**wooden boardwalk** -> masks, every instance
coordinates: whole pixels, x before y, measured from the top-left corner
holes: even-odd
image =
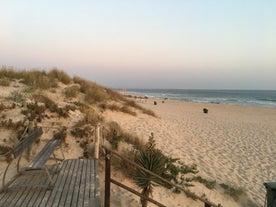
[[[65,160],[61,165],[61,169],[53,176],[54,184],[52,190],[47,190],[47,185],[50,183],[45,171],[26,171],[10,185],[7,192],[0,193],[0,206],[7,207],[50,207],[100,207],[100,191],[99,187],[98,164],[98,160],[92,160],[75,159],[71,160]],[[58,166],[52,166],[52,170]]]

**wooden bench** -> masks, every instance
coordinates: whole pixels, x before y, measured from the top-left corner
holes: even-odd
[[[14,161],[17,157],[18,158],[17,165],[17,174],[12,180],[5,184],[5,180],[8,169],[10,166],[12,162],[9,163],[4,173],[3,180],[2,191],[7,189],[8,187],[22,172],[34,170],[44,170],[46,173],[50,181],[50,184],[53,185],[53,181],[50,172],[45,164],[48,161],[52,154],[53,154],[55,160],[57,161],[57,159],[54,154],[56,147],[60,144],[61,140],[59,139],[53,139],[49,140],[45,146],[43,148],[36,156],[26,168],[20,169],[20,161],[22,157],[23,152],[29,149],[34,142],[37,141],[42,134],[43,133],[42,128],[37,128],[26,137],[19,142],[13,149],[10,153],[12,153],[14,157]],[[64,156],[62,152],[63,157],[64,159]]]

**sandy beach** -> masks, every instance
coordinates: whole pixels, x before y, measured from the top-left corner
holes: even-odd
[[[265,189],[262,183],[270,181],[276,181],[276,161],[275,157],[276,141],[276,108],[264,108],[260,107],[199,103],[154,99],[135,99],[143,108],[152,110],[157,117],[151,116],[141,112],[138,108],[131,108],[135,115],[119,111],[101,110],[92,104],[93,109],[98,110],[103,119],[103,125],[112,120],[117,122],[124,131],[137,136],[146,142],[153,132],[157,146],[167,156],[179,159],[186,164],[196,164],[199,171],[198,175],[209,180],[216,180],[216,187],[210,191],[204,185],[197,182],[189,190],[217,204],[221,204],[225,207],[252,207],[263,206],[265,199]],[[67,119],[49,111],[44,113],[49,117],[37,125],[43,127],[42,144],[37,147],[33,147],[34,151],[38,151],[46,140],[50,137],[62,126],[69,127],[65,142],[64,153],[66,159],[77,159],[83,156],[84,150],[81,146],[80,141],[93,142],[93,135],[87,135],[86,140],[77,139],[70,132],[79,121],[84,119],[87,111],[75,110],[69,110]],[[18,81],[13,81],[9,87],[0,86],[2,106],[3,109],[1,113],[2,121],[11,118],[15,121],[22,120],[26,118],[21,112],[25,104],[14,104],[14,108],[9,107],[13,103],[10,97],[15,91],[23,91],[26,86]],[[158,186],[154,186],[152,198],[169,207],[201,207],[205,204],[187,197],[184,193],[176,194],[170,190]],[[114,185],[111,185],[111,207],[136,207],[141,205],[138,197]],[[54,91],[46,90],[40,93],[56,101],[59,106],[64,106],[69,100],[64,97],[64,89],[69,86],[60,83]],[[0,144],[11,147],[16,143],[16,134],[11,130],[2,127],[0,131],[1,135]],[[245,193],[239,201],[223,192],[219,184],[224,184],[239,188],[243,188]],[[114,178],[138,191],[142,190],[131,181],[123,175],[118,168],[112,171]],[[104,160],[102,156],[100,162],[101,192],[101,196],[104,197]],[[3,156],[0,163],[0,175],[3,176],[7,163]],[[12,177],[16,170],[14,165],[8,174],[8,179]],[[79,97],[72,100],[82,101],[85,94],[79,94]],[[30,94],[24,93],[25,99],[30,101]],[[208,108],[208,113],[203,113],[203,108]],[[94,121],[89,124],[94,127]]]
[[[276,144],[276,108],[270,108],[215,104],[208,104],[174,101],[166,100],[164,103],[160,100],[149,99],[144,102],[139,102],[143,107],[151,109],[157,114],[158,118],[156,118],[141,114],[137,116],[131,116],[121,113],[108,111],[105,115],[108,119],[119,123],[124,130],[131,132],[146,140],[153,131],[158,146],[164,153],[170,156],[179,158],[187,164],[196,164],[202,176],[215,180],[219,183],[225,183],[244,188],[250,200],[259,206],[264,205],[265,194],[264,181],[276,181],[276,172],[275,168],[276,164],[275,154]],[[183,194],[180,195],[169,193],[165,190],[158,189],[153,196],[162,203],[172,206],[202,206],[203,204],[198,204],[184,198]],[[209,199],[216,203],[220,203],[224,206],[241,206],[230,197],[222,196],[220,191],[215,190],[210,192],[206,191],[201,192],[200,186],[196,188],[192,188],[196,193],[205,193]],[[124,192],[120,195],[122,200],[132,197]],[[205,115],[201,110],[208,107],[209,113]],[[113,192],[118,195],[119,189],[113,186]],[[134,198],[132,207],[137,205],[138,198]],[[153,101],[157,101],[157,105],[153,105]],[[122,204],[115,206],[125,206]]]

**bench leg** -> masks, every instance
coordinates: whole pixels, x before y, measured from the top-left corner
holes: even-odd
[[[44,167],[45,171],[50,181],[50,189],[53,188],[54,184],[53,180],[50,173],[48,168],[45,166]]]
[[[61,167],[60,168],[61,163],[59,163],[57,158],[54,152],[53,155],[53,156],[56,163],[56,165],[54,173],[58,173],[59,172]]]

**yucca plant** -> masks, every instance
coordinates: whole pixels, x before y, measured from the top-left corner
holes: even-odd
[[[160,176],[165,177],[167,171],[166,166],[167,159],[166,158],[161,151],[155,148],[155,142],[153,137],[153,133],[152,133],[145,148],[139,151],[135,158],[135,162],[142,167],[153,172],[154,173]],[[157,184],[161,184],[161,181],[157,178],[145,172],[138,168],[136,168],[135,172],[133,177],[135,182],[142,190],[141,194],[148,198],[152,192],[153,188],[153,186]],[[148,201],[146,199],[142,198],[140,199],[142,206],[143,207],[147,207],[147,205]]]

